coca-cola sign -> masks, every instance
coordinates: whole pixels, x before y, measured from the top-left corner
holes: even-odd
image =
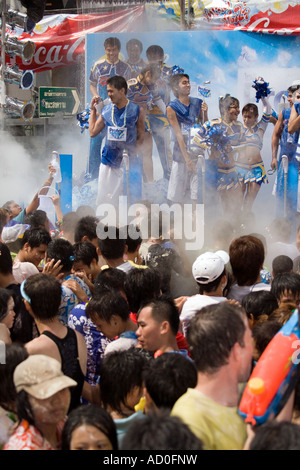
[[[102,32],[129,32],[133,30],[133,24],[137,25],[137,21],[142,15],[144,10],[144,6],[137,6],[127,10],[122,9],[117,11],[107,12],[102,14],[74,15],[52,15],[47,17],[37,24],[32,34],[24,33],[19,29],[11,30],[6,31],[11,36],[17,37],[21,41],[33,41],[35,44],[35,52],[33,58],[28,61],[24,61],[20,56],[6,56],[6,64],[16,64],[22,70],[30,69],[39,72],[78,63],[80,61],[84,61],[83,55],[85,51],[85,37],[87,33]]]

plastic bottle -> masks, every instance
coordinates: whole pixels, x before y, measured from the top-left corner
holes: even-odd
[[[60,161],[58,152],[54,151],[53,150],[52,155],[51,164],[56,171],[55,171],[53,175],[53,179],[54,183],[60,183],[62,180],[60,166]]]

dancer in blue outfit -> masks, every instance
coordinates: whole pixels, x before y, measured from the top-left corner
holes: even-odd
[[[263,139],[267,126],[270,121],[271,111],[271,106],[267,97],[262,97],[263,107],[262,119],[258,121],[259,114],[257,105],[253,103],[249,103],[244,106],[242,110],[242,114],[244,125],[244,134],[242,140],[244,147],[239,151],[236,162],[236,166],[239,178],[241,184],[242,194],[241,206],[244,213],[247,214],[251,212],[253,204],[263,182],[268,182],[267,176],[261,154],[263,143]]]
[[[167,115],[172,128],[174,137],[173,160],[167,195],[168,200],[172,202],[184,203],[190,199],[197,200],[198,196],[198,180],[197,161],[191,152],[191,128],[197,123],[203,123],[208,120],[207,109],[207,104],[201,99],[189,96],[191,88],[188,74],[176,74],[171,77],[170,81],[170,85],[176,98],[168,103],[167,108]]]
[[[156,64],[147,64],[140,72],[137,77],[128,80],[127,85],[128,85],[127,98],[144,109],[146,118],[145,125],[145,133],[142,152],[143,156],[143,166],[144,178],[146,182],[153,182],[152,136],[148,117],[150,110],[156,107],[164,113],[165,105],[160,96],[156,84],[156,82],[159,78],[161,74],[161,68]]]
[[[95,62],[91,70],[89,78],[90,86],[90,91],[93,97],[98,95],[103,100],[105,105],[109,101],[106,87],[107,79],[115,75],[123,76],[127,81],[132,75],[132,71],[129,65],[119,59],[119,55],[121,48],[121,44],[118,38],[111,37],[104,40],[104,48],[106,57],[102,58]],[[101,160],[101,148],[105,133],[101,132],[95,137],[90,139],[90,146],[88,162],[86,173],[86,179],[97,179]],[[99,110],[101,106],[97,108]]]
[[[220,118],[214,119],[206,122],[195,135],[194,139],[194,143],[199,146],[208,150],[208,159],[205,160],[205,212],[210,216],[215,216],[217,211],[218,195],[220,195],[223,211],[225,215],[234,215],[238,213],[241,189],[238,174],[236,169],[234,156],[237,150],[235,148],[240,144],[243,133],[243,126],[237,119],[240,111],[238,99],[228,95],[219,99]]]
[[[119,202],[119,197],[124,194],[124,164],[123,159],[125,151],[129,158],[129,190],[131,203],[136,202],[141,199],[142,191],[142,159],[138,157],[139,148],[143,140],[145,128],[145,118],[143,109],[127,99],[126,95],[127,91],[127,82],[123,77],[115,76],[108,79],[107,84],[107,91],[110,98],[111,102],[103,108],[99,117],[97,118],[96,106],[100,99],[97,96],[92,99],[89,123],[89,130],[92,137],[98,135],[104,128],[106,132],[106,137],[105,144],[102,151],[102,159],[99,171],[98,183],[97,206],[103,203],[110,203],[117,206]]]
[[[288,87],[288,100],[290,108],[282,110],[279,114],[278,120],[275,126],[272,137],[272,156],[271,169],[277,169],[276,190],[275,188],[276,200],[276,216],[281,217],[285,216],[292,224],[295,229],[296,222],[298,191],[298,184],[299,162],[296,157],[298,138],[299,140],[300,126],[291,126],[290,123],[292,117],[293,101],[300,98],[300,83]],[[284,165],[283,155],[287,155],[287,174]],[[279,157],[277,156],[279,145],[280,147]],[[299,106],[296,102],[295,106]]]

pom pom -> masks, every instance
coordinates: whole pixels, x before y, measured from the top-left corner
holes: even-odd
[[[90,108],[86,108],[85,110],[80,113],[77,114],[78,125],[79,125],[81,129],[81,133],[83,133],[86,128],[88,129],[89,128],[89,124]]]
[[[270,88],[269,87],[269,83],[265,82],[263,78],[261,77],[259,77],[255,80],[254,81],[252,87],[255,88],[256,92],[256,102],[259,102],[260,99],[264,97],[267,97],[271,92]]]

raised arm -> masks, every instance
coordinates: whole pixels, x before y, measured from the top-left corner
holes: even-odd
[[[292,108],[291,113],[289,120],[288,127],[288,131],[291,135],[292,134],[298,130],[299,130],[300,126],[300,116],[297,111],[294,104]]]
[[[90,136],[93,137],[97,136],[104,128],[105,126],[105,122],[102,117],[101,114],[97,117],[97,111],[96,107],[100,102],[100,98],[99,96],[95,96],[92,98],[91,105],[90,109],[91,108],[89,120],[89,128]]]
[[[279,144],[283,129],[283,117],[282,110],[279,114],[278,119],[274,127],[273,133],[272,136],[272,156],[271,167],[273,170],[277,169],[277,156],[279,145]]]
[[[180,125],[179,125],[175,111],[170,107],[168,105],[167,110],[167,116],[171,126],[174,132],[179,145],[181,151],[184,157],[187,167],[189,171],[194,171],[195,167],[194,163],[191,159],[186,147],[186,146],[181,130]]]

